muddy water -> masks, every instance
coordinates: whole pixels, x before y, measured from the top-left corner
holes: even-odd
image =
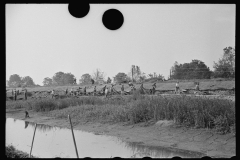
[[[154,147],[150,147],[137,143],[133,143],[125,142],[120,139],[116,137],[107,136],[103,135],[95,135],[95,134],[78,130],[74,130],[75,137],[78,151],[79,158],[87,157],[98,158],[105,158],[116,157],[129,158],[133,157],[137,158],[148,157],[159,157],[157,158],[166,157],[172,157],[176,156],[183,157],[198,157],[202,155],[194,153],[178,152],[160,148]],[[70,129],[56,127],[52,127],[47,125],[38,124],[37,127],[32,151],[32,155],[37,157],[46,158],[52,158],[56,157],[67,158],[76,158],[76,154],[72,137],[72,134]],[[29,153],[31,148],[31,146],[34,130],[35,124],[30,122],[8,118],[6,120],[6,145],[12,144],[17,149]]]

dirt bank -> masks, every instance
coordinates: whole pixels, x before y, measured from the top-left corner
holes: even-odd
[[[74,124],[74,129],[85,130],[83,131],[93,132],[96,134],[102,134],[107,135],[116,136],[126,141],[131,142],[137,142],[149,146],[158,146],[167,147],[175,149],[179,149],[183,150],[199,152],[205,155],[213,157],[224,157],[228,158],[236,155],[236,139],[235,135],[231,134],[221,135],[217,134],[210,130],[204,129],[192,129],[184,127],[177,126],[170,122],[164,123],[159,122],[157,123],[152,122],[135,124],[136,125],[129,125],[125,123],[112,124],[108,124],[94,123],[89,122],[82,124]],[[32,122],[61,127],[70,128],[68,119],[58,119],[51,117],[47,117],[42,113],[38,113],[31,111],[29,111],[30,118],[24,119],[25,114],[23,109],[17,110],[6,110],[6,118],[13,118],[25,120]]]

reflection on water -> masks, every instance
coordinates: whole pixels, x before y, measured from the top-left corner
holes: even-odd
[[[92,133],[85,132],[78,130],[74,130],[74,133],[77,146],[78,152],[79,157],[106,158],[114,157],[131,158],[153,157],[154,158],[172,157],[176,156],[183,157],[200,157],[201,155],[196,154],[192,154],[181,152],[172,151],[168,149],[157,147],[144,146],[143,144],[139,143],[133,143],[125,142],[120,139],[116,137],[107,136],[101,135],[96,135]],[[38,124],[37,126],[32,153],[33,156],[44,158],[52,158],[56,157],[67,158],[76,158],[76,154],[72,137],[71,130],[65,128],[53,127],[46,125]],[[11,144],[18,149],[23,151],[29,153],[31,146],[35,123],[19,120],[15,120],[11,118],[6,118],[6,145]]]

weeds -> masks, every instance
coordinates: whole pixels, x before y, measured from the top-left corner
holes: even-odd
[[[20,108],[27,107],[37,111],[45,112],[51,116],[62,118],[66,118],[69,113],[76,123],[82,121],[96,121],[104,123],[128,122],[134,124],[142,122],[146,122],[152,119],[156,121],[161,120],[174,120],[175,123],[191,127],[202,128],[214,128],[219,132],[224,134],[235,130],[235,102],[224,99],[211,99],[200,97],[176,96],[178,97],[164,97],[160,96],[156,97],[150,96],[139,95],[137,92],[130,96],[125,96],[122,98],[117,98],[109,100],[102,99],[101,97],[84,97],[76,98],[52,99],[47,99],[27,101],[7,102],[7,108]]]

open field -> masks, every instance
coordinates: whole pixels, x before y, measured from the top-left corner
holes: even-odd
[[[179,87],[183,89],[194,89],[195,85],[194,82],[196,81],[200,82],[200,87],[199,85],[200,90],[206,90],[227,89],[231,89],[235,88],[235,80],[191,80],[187,80],[183,81],[179,81]],[[73,85],[71,86],[62,86],[44,87],[40,87],[26,88],[30,91],[42,91],[55,89],[58,90],[62,90],[71,89],[71,88],[75,89],[79,88],[79,85]],[[174,90],[176,81],[171,80],[173,81],[156,82],[156,89],[159,90]],[[88,91],[90,92],[93,91],[93,88],[95,85],[81,85],[80,87],[82,88],[86,86]],[[144,87],[148,89],[152,88],[152,84],[154,83],[147,82],[145,84],[144,82]],[[97,86],[97,90],[101,89],[105,84],[102,85],[96,85]],[[127,85],[129,84],[124,84],[125,89],[128,90],[131,88]],[[120,90],[121,85],[117,85],[116,84],[115,89]],[[140,84],[133,84],[137,87],[135,88],[139,88],[140,86]],[[17,90],[21,90],[21,88],[16,88]],[[9,87],[8,90],[14,89]],[[110,84],[106,84],[108,86],[110,86]]]
[[[224,90],[231,90],[235,91],[235,80],[225,81],[216,81],[211,80],[207,81],[200,81],[200,85],[199,87],[200,91],[206,91],[204,90],[213,91],[221,92],[221,89],[224,93]],[[85,85],[81,86],[77,85],[75,86],[61,86],[43,87],[27,88],[28,90],[28,92],[41,91],[50,91],[53,89],[62,94],[63,94],[66,89],[70,90],[72,88],[75,90],[79,88],[79,87],[83,88],[86,86]],[[170,82],[167,81],[163,82],[157,82],[156,85],[156,90],[163,91],[169,91],[171,92],[175,90],[175,82]],[[181,80],[179,84],[180,89],[184,89],[194,90],[195,86],[194,81],[185,81],[181,82]],[[143,84],[144,88],[149,89],[151,89],[153,83],[150,83],[148,82]],[[93,92],[94,86],[95,85],[86,85],[87,90],[87,92]],[[130,88],[128,84],[124,84],[125,91],[130,91]],[[96,86],[97,91],[102,89],[105,85],[96,85],[97,87]],[[121,85],[115,85],[114,88],[115,90],[120,91]],[[14,88],[8,88],[7,95],[11,95],[11,90]],[[138,88],[139,90],[140,84],[134,84],[137,90]],[[16,88],[16,89],[21,91],[23,89],[21,88]],[[106,84],[107,87],[111,86],[109,85],[111,84]]]

